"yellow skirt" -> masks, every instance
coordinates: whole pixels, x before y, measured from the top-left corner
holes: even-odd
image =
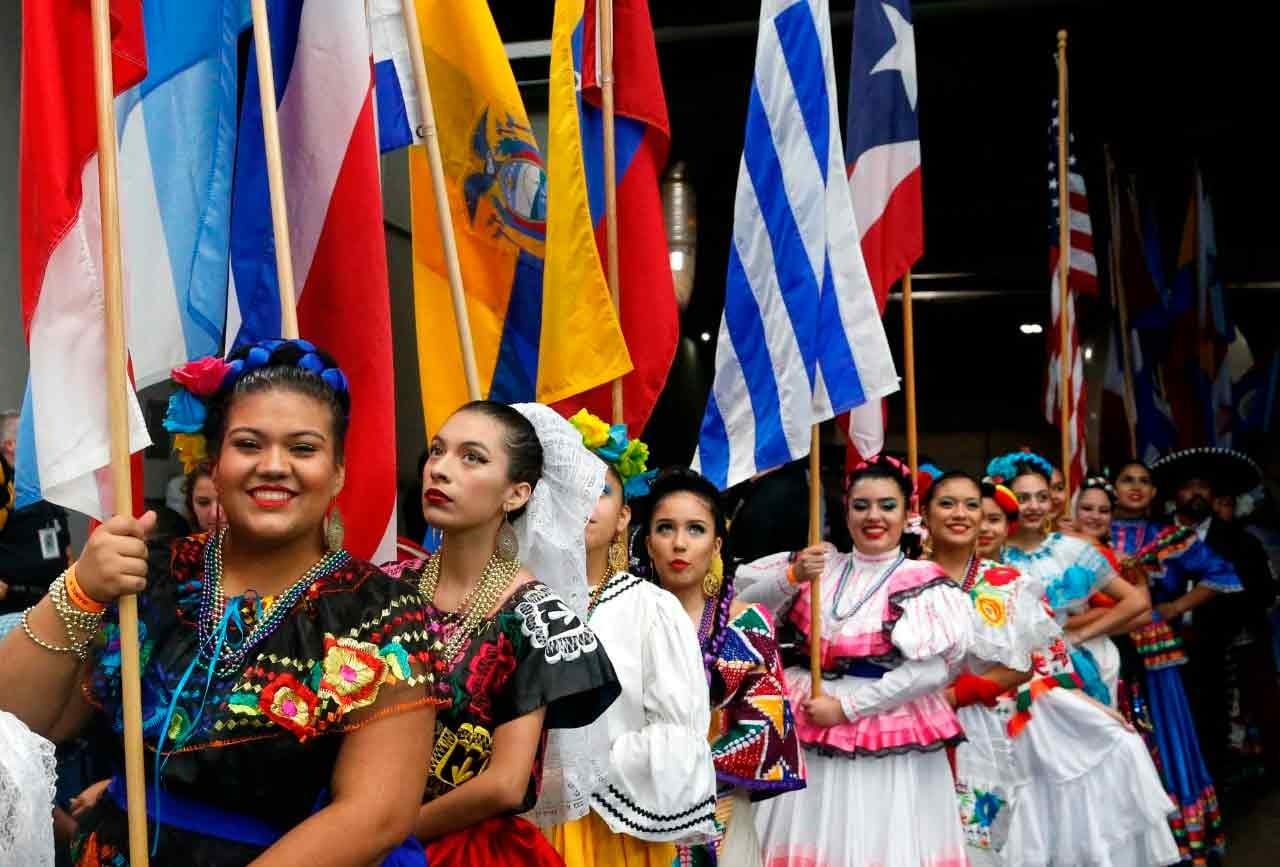
[[[615,833],[592,811],[582,818],[553,828],[549,835],[552,845],[564,859],[566,867],[671,867],[676,854],[675,844],[647,842],[630,836]]]

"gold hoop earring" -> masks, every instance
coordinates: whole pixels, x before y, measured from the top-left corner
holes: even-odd
[[[723,585],[723,561],[719,553],[716,553],[711,560],[709,568],[702,582],[702,589],[705,596],[710,599],[718,596]]]

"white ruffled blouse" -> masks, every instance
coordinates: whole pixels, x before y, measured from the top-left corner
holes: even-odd
[[[621,694],[593,726],[605,726],[610,746],[608,784],[593,794],[591,808],[615,832],[653,842],[703,843],[716,836],[715,813],[716,776],[707,736],[710,724],[707,680],[694,627],[676,597],[636,576],[619,572],[601,590],[588,622],[603,644],[623,689]]]

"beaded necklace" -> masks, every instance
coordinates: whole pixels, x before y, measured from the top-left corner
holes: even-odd
[[[588,601],[587,610],[587,621],[589,621],[602,596],[603,592],[615,576],[612,572],[611,567],[606,566],[605,573],[599,583],[591,590]]]
[[[856,556],[850,555],[838,581],[831,605],[831,616],[837,621],[842,621],[853,617],[870,599],[891,576],[905,560],[905,555],[900,553],[890,566],[871,586],[854,605],[851,609],[843,613],[839,612],[839,603],[843,595],[848,580],[853,571]]]
[[[970,555],[965,570],[963,579],[960,586],[965,593],[970,592],[977,582],[980,562],[975,553]]]
[[[255,622],[246,635],[236,602],[236,611],[228,612],[228,603],[223,590],[223,549],[227,529],[223,528],[204,548],[204,580],[201,587],[197,633],[200,660],[210,666],[216,666],[217,676],[224,677],[238,673],[247,654],[276,630],[305,592],[319,579],[332,574],[350,562],[350,555],[344,550],[330,551],[306,572],[283,593],[278,595],[269,612]],[[227,633],[232,622],[239,628],[234,642]]]
[[[487,562],[480,579],[464,599],[458,610],[461,615],[460,622],[446,642],[439,641],[444,628],[437,622],[430,625],[429,629],[433,637],[431,650],[436,659],[434,663],[437,673],[436,690],[443,696],[450,696],[453,692],[446,675],[452,668],[462,648],[499,600],[522,566],[517,559],[504,559],[495,551]],[[425,565],[419,584],[419,593],[433,605],[440,578],[442,556],[444,552],[443,546]]]

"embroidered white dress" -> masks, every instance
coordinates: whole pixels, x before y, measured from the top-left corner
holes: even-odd
[[[1102,706],[1082,693],[1059,628],[1041,601],[1041,586],[1035,578],[991,562],[982,562],[969,592],[975,637],[965,666],[979,676],[995,664],[1033,673],[1032,681],[1001,696],[993,708],[973,704],[958,711],[968,739],[956,752],[957,793],[971,864],[1028,867],[1148,867],[1178,863],[1179,854],[1166,820],[1173,808],[1140,737]]]
[[[54,744],[30,731],[19,719],[4,711],[0,711],[0,864],[30,867],[51,867],[55,862],[52,813],[54,803],[55,773]]]

